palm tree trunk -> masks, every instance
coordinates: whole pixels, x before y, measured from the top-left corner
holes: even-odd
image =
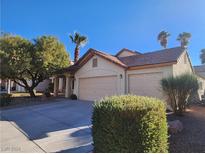
[[[80,46],[76,45],[74,56],[74,63],[76,63],[78,61],[79,57],[79,47]]]

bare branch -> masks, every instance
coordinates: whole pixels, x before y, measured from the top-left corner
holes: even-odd
[[[26,88],[26,86],[15,80],[13,80],[15,83],[25,88]]]

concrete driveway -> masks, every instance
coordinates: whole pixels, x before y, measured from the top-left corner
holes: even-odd
[[[14,109],[5,110],[1,111],[0,128],[1,134],[0,138],[1,148],[1,152],[92,152],[91,122],[92,110],[92,102],[76,101],[69,100],[63,99],[59,99],[56,103],[44,104],[18,108]]]

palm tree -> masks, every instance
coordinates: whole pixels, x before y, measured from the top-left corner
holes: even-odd
[[[205,62],[205,49],[202,49],[201,51],[201,55],[200,56],[202,64],[204,64]]]
[[[87,37],[79,34],[80,33],[75,32],[74,35],[69,35],[70,38],[72,42],[76,44],[74,56],[74,63],[76,63],[79,57],[79,53],[80,47],[86,44],[87,42]]]
[[[184,33],[180,33],[178,36],[177,40],[181,42],[181,47],[186,48],[187,47],[189,43],[189,39],[191,38],[191,34],[186,32],[182,32]]]
[[[167,47],[168,39],[168,37],[171,35],[169,33],[165,31],[162,31],[159,33],[157,38],[160,43],[161,46],[165,48]]]

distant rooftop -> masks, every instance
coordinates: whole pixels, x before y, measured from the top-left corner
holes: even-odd
[[[194,66],[194,70],[197,72],[205,72],[205,64],[197,66]]]

